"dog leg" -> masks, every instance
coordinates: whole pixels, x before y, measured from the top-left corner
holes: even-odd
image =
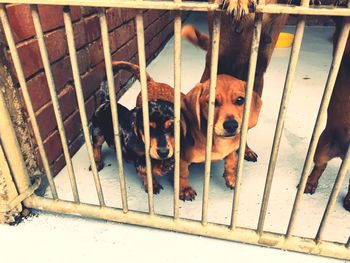
[[[315,164],[313,169],[311,173],[308,178],[304,193],[308,193],[311,194],[315,193],[316,189],[317,188],[319,179],[326,168],[327,166],[328,161],[335,157],[337,152],[336,150],[332,148],[332,137],[328,132],[324,130],[320,137],[314,158],[314,162]]]
[[[247,145],[249,144],[246,144],[245,155],[244,154],[244,159],[248,161],[255,162],[257,161],[258,155]]]
[[[225,159],[225,168],[223,177],[224,177],[226,184],[227,187],[234,190],[236,182],[236,177],[235,172],[236,174],[237,158],[237,154],[235,150],[234,152],[230,153]]]
[[[196,191],[192,188],[189,182],[189,172],[188,168],[190,164],[185,161],[184,162],[181,158],[180,163],[180,189],[179,198],[184,201],[189,200],[187,201],[191,201],[194,200],[196,195],[197,195]]]
[[[105,141],[105,140],[104,136],[100,135],[93,137],[93,153],[95,164],[96,162],[97,170],[100,171],[104,166],[104,162],[103,164],[101,150],[102,146]],[[91,170],[91,166],[90,165],[89,170]]]
[[[243,18],[245,15],[249,13],[249,11],[253,11],[255,10],[256,2],[252,0],[215,0],[215,3],[219,4],[221,8],[226,10],[228,14],[232,14],[234,16],[235,20],[239,20]]]
[[[155,177],[156,176],[152,176],[153,190],[153,194],[157,194],[160,193],[160,192],[163,188],[157,181]],[[144,176],[143,177],[143,181],[145,192],[148,193],[148,186],[147,175],[146,175]]]
[[[349,186],[347,195],[345,196],[343,204],[344,208],[350,212],[350,180],[349,182]]]
[[[147,173],[146,164],[144,158],[138,158],[135,160],[135,164],[136,170],[139,176],[143,178],[143,185],[146,193],[148,193],[148,188]],[[158,194],[163,188],[157,181],[155,177],[153,176],[152,175],[153,190],[153,194]]]

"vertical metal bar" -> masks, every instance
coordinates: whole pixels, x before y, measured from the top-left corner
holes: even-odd
[[[346,246],[347,249],[350,249],[350,238],[349,236]]]
[[[304,32],[305,24],[305,17],[303,16],[299,18],[299,20],[296,29],[295,36],[291,53],[287,74],[285,82],[284,89],[279,111],[278,120],[276,127],[270,158],[265,186],[260,213],[257,230],[260,235],[263,233],[263,229],[267,210],[272,182],[277,160],[282,134],[290,96],[292,86],[299,55],[301,45]]]
[[[242,125],[240,141],[238,160],[237,166],[236,181],[233,203],[231,219],[231,230],[235,230],[237,223],[237,215],[242,174],[243,170],[243,166],[244,156],[246,145],[247,134],[249,117],[253,92],[254,83],[259,45],[261,33],[262,21],[262,14],[255,13],[255,21],[251,51],[249,67],[249,71],[247,81],[246,95]]]
[[[174,129],[175,147],[174,156],[175,160],[174,173],[174,218],[175,220],[179,218],[179,192],[180,170],[180,123],[181,113],[180,109],[181,103],[181,27],[182,23],[181,16],[181,12],[177,12],[174,22],[174,112],[175,116]],[[174,0],[174,2],[180,2],[183,0]]]
[[[207,220],[208,210],[209,186],[210,180],[211,161],[212,145],[213,132],[214,120],[215,98],[216,93],[217,73],[218,62],[219,46],[220,37],[221,17],[221,12],[214,12],[213,26],[212,39],[211,62],[210,82],[209,105],[208,113],[207,136],[206,148],[205,161],[205,175],[203,189],[202,214],[202,224],[205,225],[209,222]]]
[[[0,4],[0,16],[4,31],[9,47],[19,83],[22,90],[23,96],[28,113],[30,119],[32,124],[34,135],[35,136],[45,172],[47,176],[53,199],[58,199],[56,187],[53,179],[53,175],[51,170],[40,133],[39,127],[36,119],[34,110],[31,101],[22,67],[11,29],[6,11],[4,4]]]
[[[51,69],[50,64],[48,53],[45,44],[43,32],[42,27],[40,21],[38,10],[36,5],[31,5],[31,9],[33,21],[39,45],[39,47],[49,88],[51,98],[60,136],[62,142],[63,150],[68,172],[70,180],[71,187],[73,195],[74,201],[78,203],[80,202],[79,197],[75,176],[72,163],[70,156],[66,135],[58,98],[57,94],[54,80]]]
[[[30,180],[27,172],[27,168],[25,164],[19,144],[17,140],[16,134],[12,124],[11,118],[7,109],[3,93],[0,90],[0,114],[1,118],[0,125],[0,139],[3,149],[6,154],[8,163],[15,180],[19,193],[24,193],[30,185]],[[0,10],[3,11],[2,7]]]
[[[111,56],[108,33],[108,27],[106,17],[105,8],[99,10],[99,14],[101,30],[102,39],[106,70],[108,85],[110,100],[113,125],[115,145],[116,152],[117,156],[118,166],[118,171],[122,201],[122,205],[124,213],[128,212],[127,197],[125,180],[124,173],[122,154],[120,139],[119,128],[119,123],[115,89]]]
[[[343,26],[339,36],[339,39],[337,47],[335,51],[331,67],[322,99],[318,114],[306,158],[303,169],[297,193],[288,227],[286,236],[287,238],[291,237],[293,230],[294,230],[296,218],[299,211],[300,207],[301,200],[306,186],[307,178],[310,173],[312,162],[316,149],[317,144],[321,133],[323,128],[323,125],[329,103],[336,79],[344,51],[349,33],[350,27],[350,23],[348,19],[347,21]]]
[[[318,244],[321,240],[322,241],[325,228],[329,218],[330,214],[333,210],[337,197],[340,191],[341,187],[346,175],[348,169],[350,165],[350,148],[349,146],[345,157],[342,163],[337,176],[334,186],[328,201],[327,206],[321,221],[316,237],[316,241]]]
[[[149,154],[150,146],[150,137],[149,120],[148,97],[147,86],[146,69],[145,46],[144,30],[143,15],[142,11],[138,11],[136,18],[137,41],[138,47],[138,52],[140,71],[140,76],[142,99],[143,119],[144,125],[145,147],[146,168],[147,172],[148,195],[149,213],[150,215],[154,215],[153,185],[151,166],[150,153]]]
[[[69,52],[72,69],[75,87],[82,126],[86,145],[91,166],[92,171],[94,178],[96,189],[100,206],[104,206],[105,204],[101,185],[95,161],[94,161],[92,144],[90,138],[89,134],[88,121],[85,108],[84,97],[82,90],[82,88],[77,58],[73,32],[72,23],[69,7],[65,5],[63,14]]]

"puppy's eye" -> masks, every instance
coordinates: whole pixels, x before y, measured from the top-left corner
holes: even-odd
[[[245,101],[245,98],[243,97],[238,97],[235,102],[236,105],[243,105]]]
[[[215,107],[216,107],[220,106],[220,102],[216,99],[215,100]]]

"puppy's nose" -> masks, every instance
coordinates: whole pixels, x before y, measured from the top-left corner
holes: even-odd
[[[157,153],[160,158],[163,159],[167,157],[168,157],[169,151],[169,149],[165,147],[161,147],[157,149]]]
[[[237,121],[233,119],[228,119],[230,120],[226,120],[223,124],[224,129],[229,133],[233,134],[236,130],[238,127],[238,123]]]

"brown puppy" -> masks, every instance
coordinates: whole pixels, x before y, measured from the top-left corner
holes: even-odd
[[[328,161],[336,157],[344,158],[350,143],[350,64],[350,38],[349,36],[340,67],[330,102],[328,109],[328,114],[326,126],[320,137],[314,158],[315,165],[311,173],[308,178],[307,184],[304,192],[307,193],[313,194],[317,187],[319,179],[321,176],[327,165]],[[343,204],[346,210],[350,211],[350,184],[349,189]],[[341,23],[337,23],[334,39],[334,46],[335,48],[339,35]]]
[[[242,121],[246,90],[246,83],[231,76],[222,74],[217,76],[217,83],[215,104],[214,125],[212,156],[212,161],[225,160],[225,167],[224,176],[227,187],[233,189],[235,186],[235,173],[237,158],[237,151],[239,146],[241,125]],[[188,168],[191,163],[200,163],[205,161],[206,140],[208,112],[209,88],[209,80],[204,82],[196,85],[184,98],[183,108],[190,123],[189,132],[194,139],[193,143],[187,143],[183,145],[181,151],[180,174],[180,199],[185,200],[194,200],[196,193],[189,184],[189,172]],[[255,127],[262,104],[260,97],[254,92],[252,102],[251,112],[249,120],[249,128]]]
[[[247,12],[249,6],[254,1],[244,0],[215,0],[216,3],[221,4],[227,9],[228,13],[221,13],[221,26],[218,69],[218,74],[225,74],[233,76],[244,81],[247,81],[249,63],[251,46],[254,29],[254,19],[255,15]],[[264,14],[263,18],[262,29],[254,86],[254,91],[261,97],[263,89],[264,75],[269,63],[279,35],[287,20],[288,15],[280,15]],[[194,44],[208,51],[206,55],[206,62],[204,71],[201,78],[201,82],[208,80],[210,76],[211,48],[211,35],[212,29],[213,13],[208,13],[209,36],[201,32],[192,25],[188,25],[184,28],[182,33],[184,37]],[[257,161],[257,154],[247,146],[245,154],[245,159],[249,161]],[[283,0],[266,0],[265,4],[286,3],[289,1]],[[241,18],[241,14],[247,14],[239,21],[233,21],[231,14],[232,12],[236,13],[236,18]]]

